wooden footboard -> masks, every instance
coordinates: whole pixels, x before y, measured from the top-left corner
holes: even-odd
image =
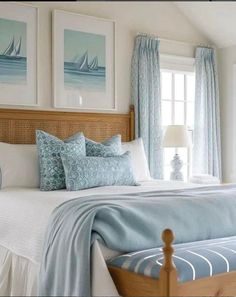
[[[236,296],[236,271],[220,274],[214,276],[181,283],[178,282],[177,271],[172,258],[174,251],[172,244],[174,237],[173,233],[169,228],[163,231],[162,237],[164,244],[163,250],[164,254],[164,262],[160,272],[160,276],[158,280],[122,269],[114,267],[109,267],[109,270],[116,285],[118,291],[121,296],[161,296],[165,297],[176,296]]]

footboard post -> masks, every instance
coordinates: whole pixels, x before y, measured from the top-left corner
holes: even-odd
[[[178,280],[177,279],[177,271],[175,265],[174,265],[172,257],[174,250],[172,246],[172,243],[174,239],[174,235],[171,229],[165,229],[162,234],[162,239],[164,243],[163,251],[164,255],[164,261],[160,271],[160,277],[159,281],[160,281],[161,296],[167,297],[174,296],[178,296],[177,287]]]

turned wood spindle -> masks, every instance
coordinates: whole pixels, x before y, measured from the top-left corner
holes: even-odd
[[[174,252],[172,245],[174,239],[174,235],[171,229],[165,229],[162,234],[162,239],[164,243],[163,251],[164,255],[164,261],[160,271],[160,283],[162,296],[168,297],[171,296],[177,296],[177,272],[172,256]]]

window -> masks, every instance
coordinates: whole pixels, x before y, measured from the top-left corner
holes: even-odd
[[[194,72],[190,72],[173,70],[167,70],[161,69],[161,89],[162,111],[162,124],[164,131],[167,125],[187,125],[192,137],[194,118],[194,111],[195,77]],[[170,163],[175,153],[179,153],[180,157],[184,164],[182,170],[185,182],[188,178],[191,170],[191,161],[190,163],[191,154],[190,149],[184,148],[164,148],[164,178],[169,179],[171,170],[172,171]]]

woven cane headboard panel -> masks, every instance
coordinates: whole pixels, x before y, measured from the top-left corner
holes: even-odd
[[[134,111],[132,105],[128,114],[95,113],[75,112],[49,111],[24,110],[22,109],[0,109],[0,141],[5,142],[19,144],[30,144],[35,143],[35,130],[40,129],[50,133],[62,139],[72,135],[74,133],[81,131],[85,134],[85,136],[94,140],[99,141],[103,140],[116,134],[122,134],[122,141],[131,141],[134,137]]]

